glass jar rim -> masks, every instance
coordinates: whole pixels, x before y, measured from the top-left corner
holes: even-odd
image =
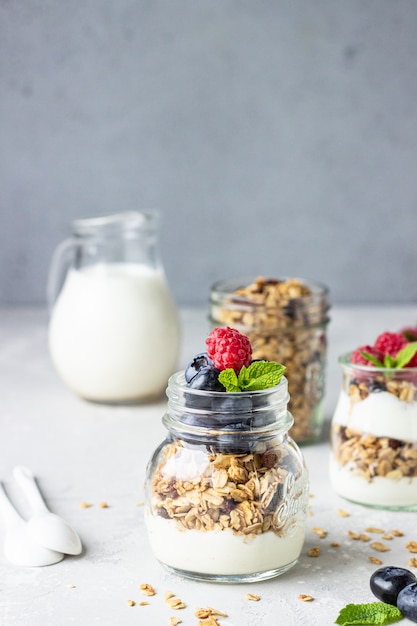
[[[396,374],[404,373],[408,373],[417,374],[417,367],[407,367],[399,368],[379,367],[375,365],[371,365],[357,364],[350,361],[350,357],[353,351],[349,351],[344,353],[338,357],[338,362],[342,367],[344,369],[353,369],[369,373],[375,372],[376,373],[398,373]]]
[[[286,297],[286,299],[291,300],[307,301],[318,296],[327,298],[329,294],[329,288],[323,283],[310,279],[291,276],[281,276],[279,277],[270,278],[266,277],[264,281],[275,281],[279,283],[291,280],[299,281],[302,284],[310,289],[312,293],[293,297]],[[258,277],[250,277],[246,276],[219,280],[213,283],[211,287],[211,294],[215,293],[231,295],[235,290],[245,288],[254,283]],[[243,295],[238,297],[244,300],[251,300]]]
[[[187,385],[183,371],[178,371],[169,378],[166,393],[168,397],[168,411],[164,414],[163,422],[168,429],[175,432],[214,437],[226,434],[242,437],[248,436],[253,437],[270,435],[289,430],[293,423],[293,417],[287,408],[289,397],[287,379],[283,376],[279,384],[263,390],[236,392],[210,391],[192,388]],[[254,416],[265,415],[275,411],[274,419],[264,424]],[[201,416],[201,423],[189,423],[184,416]],[[225,407],[221,402],[228,397],[233,397],[237,402]],[[196,399],[206,400],[209,404],[203,407],[191,404]],[[239,430],[232,426],[237,423],[241,424]],[[244,404],[247,400],[251,401],[250,408]],[[254,408],[252,400],[260,403]],[[186,404],[185,397],[190,404]]]
[[[143,212],[133,211],[129,211],[88,218],[80,218],[72,221],[72,229],[74,234],[80,236],[86,236],[96,234],[98,231],[104,233],[129,231],[133,229],[143,232],[151,232],[155,230],[159,217],[159,213],[155,210],[148,210]]]
[[[199,395],[206,397],[210,396],[223,398],[227,392],[223,391],[215,391],[191,388],[187,386],[185,379],[185,375],[183,370],[179,370],[170,376],[168,380],[167,394],[168,396],[168,391],[173,385],[177,385],[184,389],[188,393]],[[285,388],[288,395],[288,385],[287,378],[283,375],[278,385],[260,390],[252,390],[248,391],[232,392],[234,397],[248,397],[251,395],[255,396],[266,395],[274,393]]]

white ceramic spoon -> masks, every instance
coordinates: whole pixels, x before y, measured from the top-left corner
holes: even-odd
[[[41,546],[33,540],[28,530],[27,524],[19,515],[9,500],[5,492],[3,487],[0,482],[0,511],[3,517],[6,529],[6,534],[4,542],[4,553],[6,557],[12,564],[20,566],[35,567],[51,565],[56,563],[62,560],[65,555],[61,552],[55,551]]]
[[[75,530],[63,519],[57,515],[49,511],[45,503],[39,490],[32,472],[27,467],[19,466],[13,469],[13,476],[25,495],[32,509],[32,515],[27,523],[28,531],[33,539],[40,545],[66,554],[75,555],[79,555],[82,550],[81,540]]]

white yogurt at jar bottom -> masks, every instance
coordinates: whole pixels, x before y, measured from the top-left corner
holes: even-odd
[[[355,431],[367,433],[379,437],[388,437],[409,442],[417,442],[417,402],[407,402],[399,400],[395,395],[385,391],[371,393],[364,399],[353,404],[351,409],[349,395],[343,390],[340,395],[333,419],[333,423],[346,426]]]
[[[179,328],[176,310],[167,286],[163,272],[138,264],[101,264],[70,271],[52,313],[49,331],[49,341],[51,356],[59,374],[69,388],[87,399],[111,402],[129,400],[156,395],[164,390],[168,378],[175,368],[179,345]]]
[[[150,544],[155,557],[161,562],[176,569],[211,575],[238,576],[277,569],[295,562],[301,553],[305,535],[305,517],[301,515],[288,533],[280,537],[269,531],[252,538],[238,535],[227,529],[202,532],[195,529],[180,531],[175,521],[152,515],[146,510],[145,517]]]
[[[330,480],[333,488],[339,495],[353,501],[364,503],[371,505],[380,506],[404,507],[417,505],[417,478],[404,477],[399,480],[395,480],[379,476],[374,476],[370,482],[363,477],[355,473],[356,467],[349,464],[341,467],[334,458],[330,458]]]

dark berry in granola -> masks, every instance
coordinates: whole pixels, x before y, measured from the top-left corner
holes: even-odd
[[[384,380],[371,380],[368,384],[368,388],[369,392],[377,392],[386,391],[387,388]]]

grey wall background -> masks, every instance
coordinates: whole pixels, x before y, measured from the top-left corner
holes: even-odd
[[[335,303],[388,303],[417,301],[417,2],[413,0],[147,0],[86,0],[80,3],[63,0],[0,0],[0,304],[43,304],[47,272],[53,249],[68,233],[71,219],[150,207],[159,208],[163,218],[161,236],[163,256],[172,291],[180,304],[204,304],[213,280],[250,274],[303,276],[328,283]]]

